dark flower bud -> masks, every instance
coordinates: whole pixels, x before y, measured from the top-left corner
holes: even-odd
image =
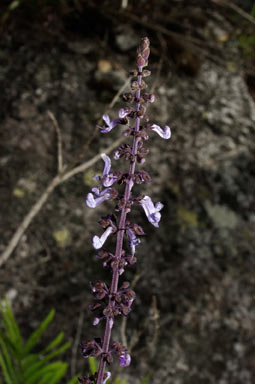
[[[112,226],[114,230],[115,229],[116,231],[116,227],[117,219],[115,215],[111,214],[112,215],[108,215],[100,218],[102,219],[99,220],[99,224],[103,227],[102,228],[106,229],[108,226]]]
[[[137,154],[137,162],[140,164],[144,164],[146,161],[146,159],[142,156],[139,154]]]
[[[135,233],[135,234],[140,236],[145,235],[145,234],[142,227],[135,223],[130,226],[133,230]]]
[[[93,312],[100,308],[101,306],[101,304],[99,303],[96,303],[92,304],[88,306],[88,310],[92,311]]]
[[[129,72],[131,76],[137,76],[138,74],[138,73],[137,69],[134,69]]]
[[[143,70],[142,72],[142,76],[145,77],[147,77],[151,75],[151,71],[147,70]]]
[[[93,294],[96,299],[101,300],[105,298],[109,294],[109,290],[106,284],[102,281],[99,280],[92,284],[92,290]]]
[[[78,380],[81,384],[92,384],[91,380],[87,377],[83,376],[84,377],[79,377]]]
[[[124,283],[123,281],[121,288],[123,289],[127,289],[130,285],[130,283],[126,281]]]
[[[126,130],[123,134],[123,136],[127,137],[132,135],[133,133],[133,129],[130,129],[130,128]]]
[[[154,94],[144,93],[143,96],[145,102],[148,103],[153,103],[155,100],[155,96]]]
[[[138,67],[144,67],[148,65],[148,59],[150,52],[150,47],[149,49],[150,43],[150,42],[148,38],[146,36],[144,39],[143,37],[140,46],[138,47],[137,54],[137,63]]]
[[[101,340],[100,338],[96,338],[92,340],[89,340],[86,342],[81,343],[80,346],[82,351],[83,357],[87,358],[87,357],[91,356],[96,357],[100,356],[102,353],[102,347]]]
[[[112,254],[111,253],[105,250],[100,250],[97,255],[96,257],[99,259],[103,259],[107,257],[110,257],[108,256]]]
[[[140,151],[141,154],[146,155],[149,153],[149,149],[147,148],[142,148]]]
[[[149,137],[146,131],[142,129],[143,130],[141,130],[138,132],[136,132],[136,137],[140,137],[144,139],[144,140],[148,140],[149,138]]]
[[[124,93],[122,96],[123,101],[125,101],[131,103],[134,101],[134,97],[132,93]]]
[[[138,81],[132,81],[131,83],[131,87],[132,91],[136,91],[140,88],[139,87]]]
[[[119,124],[123,125],[127,125],[128,123],[128,118],[127,117],[123,117],[125,118],[121,118],[119,121]]]
[[[108,352],[106,356],[105,355],[105,360],[110,366],[113,362],[113,358],[111,352]]]

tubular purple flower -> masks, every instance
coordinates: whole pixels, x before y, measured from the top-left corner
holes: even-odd
[[[95,326],[98,325],[102,318],[96,317],[95,317],[93,321],[93,325]]]
[[[99,189],[95,187],[96,188],[92,188],[92,193],[89,193],[86,198],[86,202],[87,206],[91,208],[95,208],[105,201],[111,199],[113,194],[113,189],[111,188],[107,188],[100,192],[100,190]],[[96,197],[94,197],[93,192],[94,193]]]
[[[148,219],[150,223],[156,227],[160,226],[158,224],[161,218],[161,215],[159,211],[163,208],[163,204],[159,202],[154,205],[150,197],[149,196],[145,196],[141,201],[140,199],[140,204],[143,208]]]
[[[130,365],[131,359],[130,353],[129,355],[127,352],[123,352],[120,356],[119,358],[120,366],[125,367]]]
[[[107,228],[101,237],[95,236],[94,236],[92,240],[92,244],[95,249],[100,249],[102,247],[109,236],[113,231],[113,229],[111,226]]]
[[[129,228],[127,231],[127,232],[129,239],[129,246],[131,253],[132,256],[134,256],[135,252],[135,247],[140,244],[141,240],[137,238],[134,232]]]
[[[104,113],[103,117],[102,117],[106,125],[106,126],[107,127],[103,128],[99,126],[98,125],[99,129],[100,127],[101,133],[107,133],[109,132],[120,123],[120,119],[116,119],[111,121],[109,115],[105,114]]]
[[[129,115],[131,111],[131,109],[129,108],[121,108],[119,111],[119,118],[123,118]]]
[[[110,157],[103,153],[101,156],[103,160],[105,163],[105,165],[102,177],[102,182],[105,187],[110,187],[115,181],[116,183],[117,177],[110,173],[111,166],[111,162]]]
[[[158,133],[158,135],[164,139],[170,139],[171,135],[171,130],[169,126],[165,126],[164,130],[161,129],[158,125],[154,124],[153,124],[151,128],[151,129],[157,133]]]

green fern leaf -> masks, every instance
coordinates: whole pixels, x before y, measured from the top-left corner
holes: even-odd
[[[30,354],[24,358],[21,362],[21,366],[23,370],[24,371],[25,371],[31,366],[38,361],[38,355],[36,354]]]
[[[8,348],[0,334],[0,352],[2,355],[2,359],[4,359],[7,371],[8,371],[9,375],[14,383],[17,382],[17,377],[15,374],[15,367],[13,364],[10,353],[9,354]]]
[[[57,346],[62,342],[64,335],[63,331],[62,333],[61,331],[54,340],[40,353],[45,354],[56,347]]]
[[[70,346],[70,342],[67,342],[55,351],[52,352],[40,360],[31,365],[27,367],[26,371],[24,373],[24,377],[26,381],[26,384],[32,384],[36,383],[38,379],[39,379],[43,376],[40,376],[41,372],[46,368],[47,368],[47,362],[48,362],[59,355],[65,352]]]
[[[59,382],[63,377],[65,374],[67,370],[68,365],[67,364],[60,361],[56,361],[58,362],[52,363],[50,364],[41,371],[43,375],[43,377],[39,382],[38,384],[55,384]]]
[[[23,349],[23,342],[18,326],[11,308],[8,301],[7,297],[6,296],[4,305],[0,300],[0,313],[2,314],[3,324],[5,330],[8,337],[16,351],[20,354]]]
[[[13,383],[9,370],[8,372],[8,367],[4,358],[1,352],[0,353],[0,366],[2,369],[3,375],[5,379],[7,384],[13,384]]]
[[[24,349],[24,353],[26,354],[31,351],[31,349],[35,347],[35,346],[39,341],[40,340],[42,335],[45,331],[53,319],[55,314],[55,310],[53,309],[52,309],[45,319],[44,319],[40,325],[32,334],[29,338],[26,344]]]

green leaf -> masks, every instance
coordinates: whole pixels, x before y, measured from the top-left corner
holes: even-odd
[[[28,368],[36,362],[37,362],[39,358],[37,354],[31,354],[27,356],[21,361],[21,366],[24,371],[28,370],[26,369]]]
[[[28,384],[34,384],[34,383],[38,384],[38,382],[44,380],[45,376],[49,374],[47,373],[50,373],[50,375],[55,377],[56,372],[60,369],[62,369],[62,366],[66,364],[60,361],[61,362],[57,362],[45,365],[40,369],[39,369],[32,375],[27,379],[25,379],[25,383]]]
[[[89,364],[90,372],[94,375],[98,368],[98,363],[95,357],[89,357],[88,360]]]
[[[8,373],[8,368],[4,358],[1,352],[0,353],[0,365],[2,369],[3,375],[5,379],[7,384],[13,384],[13,382],[11,378],[9,371]]]
[[[45,356],[43,360],[46,361],[48,361],[55,357],[59,356],[59,355],[64,353],[68,348],[70,348],[71,343],[68,341],[56,350],[52,352]]]
[[[3,319],[3,323],[6,333],[12,344],[15,349],[16,349],[20,354],[23,349],[23,342],[19,329],[18,325],[16,321],[13,313],[9,304],[7,297],[6,296],[4,307],[1,301],[0,302],[0,311],[2,315]]]
[[[29,366],[28,365],[28,369],[24,372],[24,377],[26,381],[26,384],[32,384],[37,383],[37,380],[41,378],[40,373],[40,372],[48,367],[47,362],[61,354],[65,352],[70,346],[70,342],[67,342],[55,351],[52,352],[40,360]]]
[[[42,335],[45,331],[53,319],[55,314],[55,310],[53,309],[52,309],[45,319],[44,319],[40,325],[32,334],[29,338],[26,344],[24,349],[24,353],[27,354],[31,349],[35,347],[35,346],[39,341],[40,340]]]
[[[62,342],[64,335],[63,331],[62,333],[61,331],[56,337],[42,352],[42,354],[44,354],[48,352],[57,346]]]
[[[67,370],[68,365],[67,364],[60,361],[53,363],[50,364],[41,371],[43,375],[43,378],[40,380],[38,384],[55,384],[59,382],[65,374]]]
[[[12,361],[11,356],[9,353],[8,348],[0,334],[0,345],[1,349],[2,357],[5,361],[6,365],[6,369],[8,370],[9,374],[12,379],[13,383],[17,382],[17,378],[15,374],[15,368]]]

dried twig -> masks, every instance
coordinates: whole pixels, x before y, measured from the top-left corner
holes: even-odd
[[[107,154],[121,144],[124,139],[123,137],[115,141],[112,145],[105,149],[99,151],[99,154],[88,161],[78,165],[77,164],[80,160],[89,144],[93,139],[96,133],[94,133],[88,143],[84,146],[82,150],[73,162],[69,167],[63,167],[62,152],[62,141],[60,128],[53,114],[49,110],[48,113],[55,126],[58,138],[58,174],[52,179],[35,204],[31,208],[13,235],[5,250],[0,256],[0,267],[7,261],[18,244],[21,238],[34,218],[39,212],[57,186],[68,180],[75,175],[84,171],[96,163],[101,157],[100,153],[104,152]],[[120,95],[130,82],[130,76],[121,88],[113,98],[107,109],[108,110],[112,108]]]
[[[102,157],[98,154],[88,161],[83,163],[80,165],[69,171],[65,171],[62,173],[55,176],[53,180],[51,180],[47,187],[38,200],[32,207],[19,226],[12,237],[8,245],[5,250],[0,257],[0,267],[6,262],[14,250],[28,227],[31,223],[33,219],[38,213],[41,209],[51,194],[55,189],[59,185],[66,181],[75,175],[79,173],[84,171],[93,165]],[[107,154],[123,142],[124,138],[122,138],[115,141],[112,145],[105,149],[100,150],[101,154],[103,152]]]
[[[57,153],[58,157],[58,173],[61,173],[63,170],[63,165],[62,148],[62,137],[60,128],[57,121],[55,117],[51,111],[47,111],[48,114],[53,123],[56,130],[57,136],[57,145],[58,149]]]

